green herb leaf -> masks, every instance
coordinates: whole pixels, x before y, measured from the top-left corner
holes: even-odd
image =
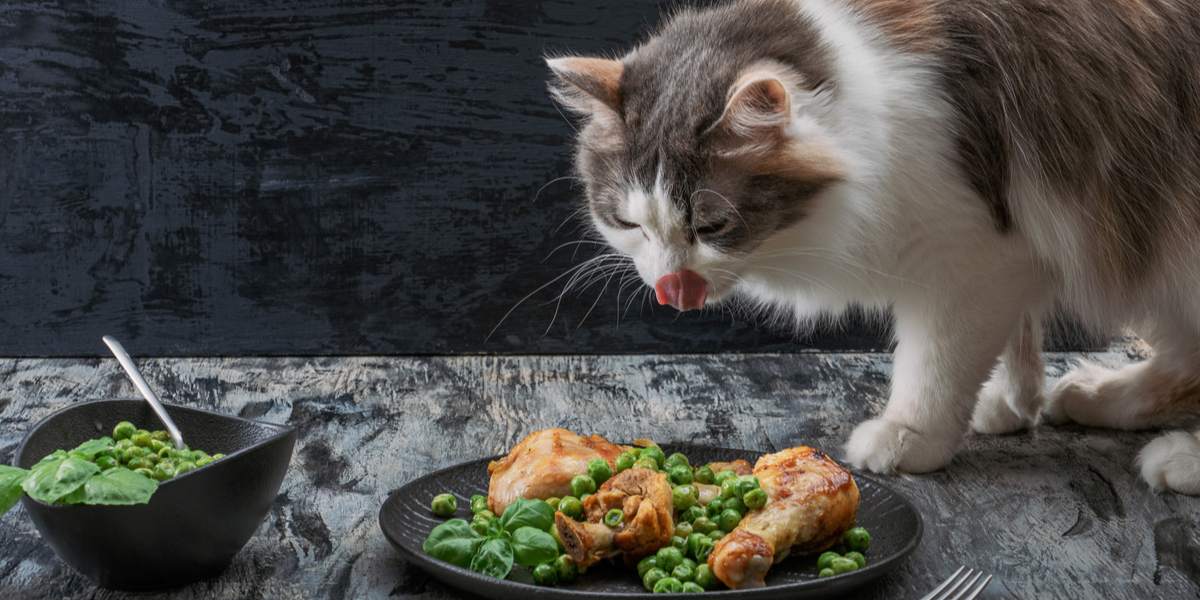
[[[512,545],[505,539],[489,539],[481,545],[471,561],[469,568],[474,571],[500,579],[506,578],[512,568],[514,559]]]
[[[81,444],[67,454],[86,460],[93,461],[100,454],[106,451],[110,451],[114,448],[115,442],[108,436],[90,440]]]
[[[56,450],[51,454],[46,456],[37,463],[34,464],[30,469],[31,471],[49,462],[58,461],[66,458],[68,455],[67,451],[59,449],[61,450]]]
[[[473,557],[484,542],[484,538],[475,533],[464,519],[451,519],[435,527],[424,542],[422,548],[424,552],[440,560],[465,568],[471,564]]]
[[[546,532],[532,527],[520,527],[512,535],[512,547],[515,559],[518,564],[531,568],[555,559],[559,554],[557,543],[553,536]]]
[[[41,462],[31,470],[29,476],[22,482],[22,489],[31,497],[45,503],[52,504],[75,491],[100,470],[96,464],[70,456],[64,458]]]
[[[21,483],[29,476],[29,471],[15,467],[4,465],[0,465],[0,515],[2,515],[14,506],[19,499],[22,493]]]
[[[521,498],[507,507],[500,519],[501,524],[507,531],[511,533],[522,527],[531,527],[538,530],[546,531],[552,527],[554,522],[554,509],[547,503],[541,500],[530,500]]]
[[[124,467],[115,467],[95,475],[87,480],[82,488],[83,492],[81,503],[92,505],[132,505],[148,503],[158,486],[158,481]]]

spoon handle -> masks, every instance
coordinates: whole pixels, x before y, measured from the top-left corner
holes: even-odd
[[[166,427],[177,449],[182,449],[184,445],[181,432],[170,417],[155,393],[149,386],[140,373],[130,356],[117,339],[106,335],[101,338],[116,358],[134,385],[151,407],[160,420]]]

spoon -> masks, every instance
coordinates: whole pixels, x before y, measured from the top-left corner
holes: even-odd
[[[155,393],[149,386],[138,370],[131,357],[117,340],[111,336],[106,335],[101,338],[116,358],[134,385],[151,407],[161,422],[165,425],[176,448],[183,449],[184,445],[182,434],[168,414]]]

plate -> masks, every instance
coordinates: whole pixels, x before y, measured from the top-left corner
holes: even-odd
[[[625,568],[604,564],[594,566],[572,583],[561,587],[534,586],[526,569],[515,567],[509,580],[499,580],[431,558],[420,549],[431,529],[446,520],[434,516],[428,509],[432,498],[439,493],[450,492],[458,498],[458,517],[470,520],[469,499],[474,494],[486,494],[488,480],[487,465],[494,457],[459,464],[416,479],[391,493],[379,512],[380,526],[386,538],[407,559],[450,587],[486,598],[500,600],[603,600],[659,597],[645,592],[635,572]],[[827,598],[839,597],[878,578],[899,566],[918,545],[923,531],[922,519],[913,505],[901,495],[873,478],[854,472],[861,496],[857,523],[870,531],[872,539],[865,568],[834,577],[818,578],[815,557],[792,556],[772,567],[764,588],[744,590],[718,590],[697,594],[676,594],[671,596],[757,600]],[[689,445],[663,445],[665,453],[684,452],[694,464],[746,458],[752,465],[762,452]]]

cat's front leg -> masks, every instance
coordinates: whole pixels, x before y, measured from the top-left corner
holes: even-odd
[[[1012,331],[1018,326],[1027,300],[1020,285],[1014,290],[984,284],[974,289],[897,303],[895,309],[897,343],[889,401],[882,415],[859,425],[852,434],[846,446],[847,460],[855,466],[877,472],[903,471],[917,473],[937,470],[948,464],[960,446],[967,430],[979,389]]]

